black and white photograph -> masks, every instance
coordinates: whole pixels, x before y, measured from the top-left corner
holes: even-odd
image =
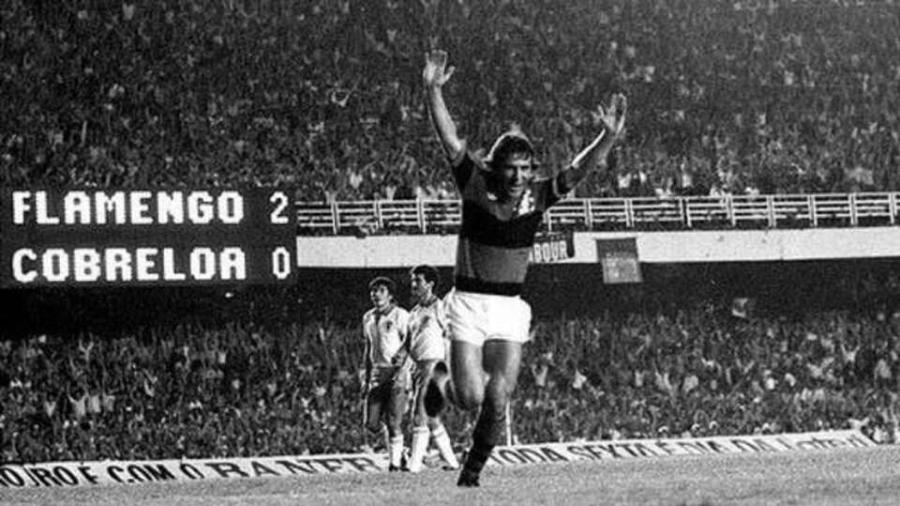
[[[352,505],[891,505],[900,501],[900,6],[897,0],[4,0],[0,2],[0,505]]]

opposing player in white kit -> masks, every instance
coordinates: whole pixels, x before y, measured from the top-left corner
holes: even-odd
[[[394,302],[395,284],[389,277],[376,277],[369,284],[369,292],[373,307],[365,313],[362,319],[362,327],[365,340],[365,378],[366,398],[364,415],[366,428],[372,434],[385,433],[385,443],[389,456],[389,471],[400,471],[403,465],[404,439],[402,429],[402,420],[408,402],[411,385],[411,364],[404,344],[408,337],[409,313]]]
[[[599,107],[597,116],[604,130],[564,168],[551,178],[538,178],[535,169],[535,150],[530,140],[519,130],[509,131],[498,138],[485,158],[476,156],[459,136],[443,98],[442,89],[453,73],[453,67],[447,68],[447,52],[433,51],[426,55],[423,77],[430,115],[452,168],[452,173],[462,198],[462,220],[457,249],[453,289],[444,300],[451,342],[449,383],[446,365],[442,363],[437,366],[427,389],[425,403],[426,411],[432,415],[439,413],[448,398],[464,409],[478,410],[478,420],[472,435],[473,443],[459,476],[458,486],[478,486],[481,472],[494,447],[502,442],[508,401],[515,388],[521,364],[523,342],[528,342],[531,308],[520,296],[528,268],[528,256],[545,211],[568,193],[606,158],[624,128],[626,101],[623,95],[614,95],[610,107]]]
[[[408,466],[409,472],[418,472],[422,470],[424,456],[428,447],[429,437],[433,440],[448,468],[455,469],[459,467],[459,463],[454,453],[448,434],[439,417],[428,417],[424,408],[425,387],[432,374],[435,364],[446,359],[448,343],[445,337],[446,325],[442,302],[435,293],[439,280],[439,273],[435,267],[428,265],[419,265],[410,270],[410,290],[415,306],[410,310],[408,340],[409,355],[415,364],[414,380],[415,404],[410,455]]]

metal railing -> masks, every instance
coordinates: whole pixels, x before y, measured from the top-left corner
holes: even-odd
[[[898,217],[898,192],[876,193],[751,195],[655,198],[580,198],[561,201],[544,214],[545,230],[680,230],[703,229],[847,227],[895,225]],[[378,200],[374,201],[348,201],[328,203],[296,202],[299,233],[306,235],[356,233],[437,233],[454,231],[461,222],[461,202],[457,200]]]

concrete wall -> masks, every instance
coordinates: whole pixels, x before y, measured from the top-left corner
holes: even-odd
[[[900,256],[900,227],[867,227],[863,228],[834,228],[787,230],[640,232],[587,232],[575,234],[575,258],[562,261],[568,263],[594,263],[598,262],[597,241],[605,239],[635,237],[640,261],[646,263],[681,263],[816,260],[835,260],[855,258],[887,258]],[[386,235],[361,238],[352,236],[298,237],[298,267],[363,268],[383,268],[411,266],[420,263],[448,266],[453,264],[457,239],[455,235]]]

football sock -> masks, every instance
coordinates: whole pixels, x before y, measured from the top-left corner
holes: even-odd
[[[476,442],[467,454],[466,461],[460,473],[457,485],[467,487],[479,485],[479,476],[484,466],[492,451],[493,447],[480,445]]]
[[[389,447],[389,457],[390,467],[399,468],[402,466],[402,461],[404,445],[404,439],[403,434],[390,438]]]
[[[463,469],[470,474],[479,475],[483,468],[493,449],[501,441],[505,418],[505,410],[493,409],[492,403],[487,402],[482,405],[482,409],[473,433],[473,445],[467,456]]]
[[[381,429],[383,439],[385,452],[389,452],[390,448],[391,438],[390,434],[386,425],[382,425],[382,431]]]
[[[421,427],[414,427],[412,432],[411,449],[408,466],[409,472],[418,472],[422,470],[424,457],[427,450],[429,438],[429,431],[427,427],[423,426]]]
[[[441,456],[448,466],[455,469],[459,467],[459,462],[453,450],[449,436],[444,426],[441,424],[431,430],[431,437]]]

